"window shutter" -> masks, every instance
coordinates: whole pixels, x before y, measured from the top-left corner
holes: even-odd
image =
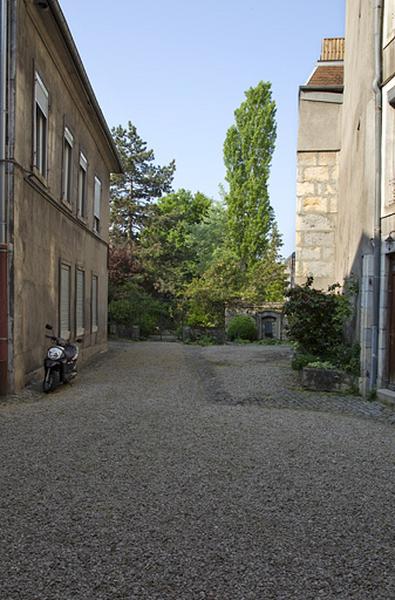
[[[60,336],[68,340],[70,333],[70,267],[65,265],[61,265],[60,296]]]
[[[92,320],[92,332],[96,332],[98,329],[98,305],[97,307],[98,299],[98,280],[97,276],[92,276],[92,296],[91,300]]]
[[[76,332],[78,336],[84,333],[84,279],[85,281],[84,272],[78,269],[76,271]]]
[[[88,167],[88,162],[86,157],[85,156],[81,151],[80,154],[80,165],[86,172]]]
[[[96,176],[95,178],[95,182],[94,203],[94,216],[98,219],[100,220],[100,216],[101,194],[101,182]]]
[[[64,132],[64,136],[67,141],[72,148],[73,146],[74,140],[73,136],[70,131],[67,127],[65,127]]]
[[[45,87],[39,75],[36,72],[35,77],[35,98],[36,102],[39,106],[46,118],[48,118],[48,92]]]

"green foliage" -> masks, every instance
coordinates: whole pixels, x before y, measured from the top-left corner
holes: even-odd
[[[269,202],[268,187],[271,160],[275,145],[276,133],[276,124],[275,119],[276,107],[271,94],[271,83],[261,81],[255,88],[251,87],[245,93],[246,99],[235,112],[235,124],[228,129],[224,145],[224,159],[226,170],[226,179],[229,185],[229,192],[227,196],[229,232],[231,247],[245,265],[249,265],[264,258],[268,244],[268,237],[274,221],[273,211]]]
[[[308,367],[325,369],[326,370],[335,370],[336,366],[332,363],[328,361],[316,360],[315,361],[309,362],[306,366]]]
[[[293,370],[301,370],[306,366],[311,363],[315,362],[318,358],[313,355],[308,353],[298,352],[296,352],[293,357],[291,365]]]
[[[289,290],[288,295],[289,299],[285,307],[285,312],[288,322],[287,326],[289,339],[297,343],[298,352],[293,360],[298,369],[317,361],[327,361],[335,367],[355,373],[359,371],[359,345],[349,345],[345,339],[344,332],[347,321],[352,317],[352,310],[349,296],[338,292],[339,285],[335,284],[329,287],[327,293],[313,288],[313,280],[310,276],[304,286],[297,286]],[[305,363],[305,357],[311,358]]]
[[[146,336],[154,332],[155,328],[165,319],[168,319],[168,307],[163,303],[153,298],[137,285],[132,283],[128,283],[119,287],[114,297],[109,304],[109,320],[117,324],[127,326],[138,325],[142,336]]]
[[[155,159],[153,150],[147,148],[147,143],[138,135],[136,127],[129,121],[126,129],[120,125],[112,130],[113,138],[123,165],[124,173],[113,176],[111,182],[110,198],[111,214],[111,225],[110,230],[112,241],[116,243],[134,240],[138,238],[147,219],[147,214],[152,201],[171,191],[171,186],[175,170],[175,160],[171,161],[167,166],[162,167],[154,164]]]
[[[238,337],[233,340],[235,344],[244,345],[251,344],[252,342],[253,341],[249,339],[245,339]]]
[[[246,315],[238,315],[231,319],[227,329],[227,335],[231,340],[235,340],[239,339],[252,341],[256,339],[256,325],[254,319]]]
[[[227,227],[227,213],[226,208],[223,203],[212,201],[203,220],[191,226],[190,233],[196,253],[196,269],[199,276],[205,272],[210,265],[214,255],[218,249],[222,247],[226,239]]]
[[[195,342],[199,345],[205,347],[212,345],[215,343],[213,339],[210,335],[206,334],[205,334],[201,336],[200,336],[198,340]]]
[[[186,287],[194,278],[199,271],[198,240],[195,234],[196,226],[201,225],[208,216],[212,203],[210,199],[200,193],[193,194],[189,191],[182,189],[174,193],[159,199],[155,206],[151,209],[149,221],[141,234],[140,243],[140,257],[144,265],[145,277],[151,288],[158,294],[176,297],[182,296]]]
[[[288,332],[289,338],[297,342],[302,351],[306,351],[319,357],[326,357],[332,354],[334,349],[343,343],[343,329],[345,322],[350,315],[350,306],[347,298],[337,293],[333,287],[325,293],[312,287],[313,281],[310,277],[304,285],[291,288],[288,293],[288,301],[284,309],[288,320]]]
[[[256,342],[260,345],[280,345],[284,343],[283,341],[275,338],[264,338]]]

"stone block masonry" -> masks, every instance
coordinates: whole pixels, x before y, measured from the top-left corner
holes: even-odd
[[[338,188],[338,152],[314,152],[298,152],[298,159],[296,241],[296,284],[304,284],[308,275],[314,276],[314,287],[325,289],[334,282],[334,268],[335,232],[337,216]]]

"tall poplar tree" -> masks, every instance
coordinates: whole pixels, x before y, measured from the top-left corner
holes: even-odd
[[[229,185],[229,191],[226,198],[228,209],[229,240],[231,248],[239,257],[243,266],[247,268],[264,258],[269,242],[271,229],[274,223],[274,216],[268,193],[268,183],[271,161],[276,139],[276,106],[271,93],[271,83],[261,81],[256,87],[252,87],[245,92],[246,99],[234,113],[236,122],[228,130],[224,145],[224,159],[226,170],[226,179]]]

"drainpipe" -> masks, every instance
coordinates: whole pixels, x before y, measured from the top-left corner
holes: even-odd
[[[375,64],[375,77],[373,83],[373,88],[375,95],[375,188],[374,211],[374,257],[373,292],[373,313],[372,336],[372,359],[370,383],[370,390],[374,390],[377,386],[378,372],[378,354],[380,307],[381,251],[381,165],[382,159],[381,155],[382,151],[381,147],[382,139],[382,93],[381,89],[382,79],[382,26],[383,0],[375,0],[374,15],[374,42]]]
[[[6,159],[7,158],[6,147],[7,70],[7,0],[0,0],[0,395],[7,393],[8,369],[8,258],[7,235],[7,216]]]

